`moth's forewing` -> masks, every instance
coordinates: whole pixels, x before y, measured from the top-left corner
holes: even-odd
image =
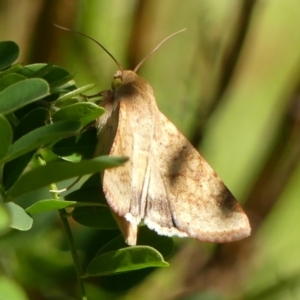
[[[118,125],[114,135],[110,135],[111,132],[105,128],[110,127],[106,120],[114,120],[103,115],[98,121],[98,128],[99,134],[103,139],[107,138],[111,141],[113,139],[109,154],[113,156],[124,156],[129,157],[129,161],[122,166],[117,168],[104,170],[103,179],[103,187],[106,198],[113,211],[120,217],[124,217],[131,211],[131,217],[129,225],[133,228],[124,228],[124,220],[117,220],[125,236],[128,243],[133,244],[136,239],[133,235],[137,233],[137,227],[143,216],[146,194],[144,190],[146,177],[149,172],[148,167],[148,162],[150,153],[149,149],[154,133],[154,123],[153,104],[155,101],[148,102],[143,99],[139,92],[145,81],[137,76],[134,72],[128,71],[124,71],[128,76],[123,77],[123,83],[114,91],[112,103],[115,107],[118,102]],[[99,145],[97,155],[100,155],[105,147]],[[102,132],[108,132],[109,138]],[[144,91],[146,94],[150,91]]]
[[[126,156],[130,159],[125,165],[117,168],[105,170],[103,177],[103,187],[108,202],[116,214],[130,222],[124,230],[128,242],[135,245],[136,239],[137,226],[143,218],[148,226],[160,234],[170,236],[177,235],[182,237],[189,236],[203,241],[216,242],[227,242],[243,238],[250,235],[250,226],[247,217],[238,203],[220,179],[198,152],[166,117],[158,110],[151,86],[144,80],[131,71],[123,71],[121,84],[115,91],[111,102],[118,110],[113,110],[109,118],[102,116],[103,120],[98,122],[100,130],[100,136],[109,140],[105,147],[99,147],[107,150],[107,145],[112,145],[109,154],[116,156]],[[111,132],[106,128],[115,128]],[[111,134],[115,129],[115,135]]]
[[[112,91],[108,90],[102,92],[103,98],[101,105],[105,110],[104,114],[96,120],[97,134],[98,140],[95,151],[95,156],[105,155],[109,154],[117,132],[119,116],[119,111],[120,107],[118,102],[114,101],[114,96]]]
[[[120,101],[115,101],[114,93],[108,90],[103,92],[103,100],[101,104],[105,109],[105,113],[97,120],[96,125],[98,132],[98,141],[94,156],[109,155],[117,135],[118,138],[122,133],[117,134],[119,119]],[[137,225],[133,225],[124,218],[120,217],[122,209],[126,211],[129,209],[130,201],[130,197],[124,197],[119,195],[109,196],[109,188],[107,188],[104,180],[105,172],[101,174],[102,185],[104,188],[106,198],[110,206],[113,208],[112,213],[118,225],[128,244],[135,245],[137,237]],[[119,186],[122,185],[122,179],[126,174],[126,168],[119,170],[115,169],[114,173],[117,178],[107,185],[112,189],[116,189],[116,191],[121,191],[125,192],[126,190]],[[122,205],[122,207],[114,205],[114,202],[109,199],[115,199],[117,196]],[[121,149],[118,148],[119,156],[123,156]],[[117,144],[121,145],[121,143],[117,140]],[[128,188],[126,192],[130,192]]]
[[[205,242],[228,242],[240,239],[250,235],[250,227],[248,219],[241,207],[219,177],[193,146],[163,114],[159,113],[156,119],[156,130],[152,145],[152,155],[149,162],[151,166],[150,181],[147,200],[147,208],[144,219],[147,225],[163,235],[177,235],[182,236],[184,232],[189,236]]]

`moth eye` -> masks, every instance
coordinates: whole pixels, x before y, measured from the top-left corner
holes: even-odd
[[[113,80],[111,85],[112,89],[113,90],[114,90],[121,85],[122,81],[123,80],[119,77],[115,78],[113,79],[115,80]]]

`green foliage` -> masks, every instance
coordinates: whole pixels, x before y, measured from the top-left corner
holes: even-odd
[[[62,161],[50,161],[47,165],[39,167],[29,171],[22,175],[14,185],[8,192],[8,196],[14,198],[18,197],[26,193],[36,190],[45,186],[49,185],[54,182],[58,182],[64,180],[87,174],[94,173],[98,171],[102,171],[106,168],[116,167],[126,161],[126,158],[121,158],[113,157],[103,156],[88,160],[83,160],[77,163],[73,163]]]
[[[74,120],[74,121],[78,120],[81,122],[82,126],[86,126],[87,125],[103,114],[104,110],[104,109],[100,107],[93,103],[87,102],[85,103],[78,103],[70,105],[61,109],[55,113],[53,114],[52,118],[53,122],[70,120]]]
[[[18,230],[25,231],[31,229],[33,222],[32,218],[25,212],[23,208],[13,202],[7,202],[9,203],[5,203],[6,207],[7,207],[10,214],[11,220],[10,227]]]
[[[27,79],[18,81],[10,85],[11,82],[6,82],[7,84],[6,88],[0,93],[0,114],[6,114],[15,111],[20,108],[26,105],[36,101],[48,95],[49,95],[49,87],[46,81],[41,79]],[[6,76],[12,76],[11,74]],[[6,78],[4,76],[3,80]]]
[[[32,205],[26,208],[28,209],[24,210],[29,214],[31,215],[39,213],[44,212],[55,210],[62,209],[69,207],[74,207],[78,204],[81,204],[74,201],[67,201],[58,199],[44,199],[46,200],[41,200],[36,202]]]
[[[135,270],[147,267],[166,267],[169,265],[164,260],[162,256],[158,251],[151,247],[147,246],[135,246],[137,247],[124,248],[113,251],[106,252],[106,253],[97,255],[87,267],[87,275],[94,276],[116,274]]]
[[[25,293],[20,286],[13,281],[13,280],[3,276],[1,276],[0,279],[0,293],[1,297],[0,299],[5,299],[24,300],[29,300]]]
[[[6,232],[7,232],[10,226],[11,222],[11,217],[6,205],[3,203],[1,203],[0,208],[0,233],[1,235]]]
[[[4,116],[0,115],[0,130],[1,134],[0,139],[1,146],[0,151],[0,159],[4,157],[5,157],[6,154],[11,144],[12,140],[13,134],[12,130],[8,121]]]
[[[144,227],[139,238],[140,246],[127,247],[109,210],[101,188],[99,173],[106,168],[117,167],[126,162],[127,158],[105,156],[92,158],[97,138],[92,125],[96,119],[104,113],[104,109],[91,102],[87,102],[82,93],[95,86],[91,84],[77,89],[70,72],[52,64],[36,64],[24,66],[20,64],[13,64],[19,55],[19,48],[13,41],[0,42],[0,165],[3,171],[0,186],[1,197],[0,214],[0,234],[10,237],[16,231],[28,231],[35,227],[35,216],[39,215],[47,219],[47,212],[59,211],[63,223],[65,227],[75,266],[79,278],[117,274],[147,268],[169,266],[165,260],[173,251],[172,239],[158,236]],[[68,220],[69,217],[86,227],[93,228],[105,233],[96,255],[85,262],[79,259]],[[5,277],[0,277],[0,295],[5,295],[6,299],[27,299],[20,287]],[[70,193],[63,199],[57,189],[56,183],[95,173],[76,190]],[[51,254],[44,253],[53,271],[48,271],[47,277],[66,271],[65,266],[53,265]],[[32,200],[30,204],[22,200],[23,195],[29,193]],[[48,187],[49,197],[41,196],[40,190]],[[113,234],[106,235],[109,228]],[[45,230],[41,227],[34,232]],[[82,265],[87,265],[86,269],[82,270]],[[64,188],[68,185],[64,182]],[[79,285],[83,284],[79,279]]]
[[[0,42],[0,55],[1,59],[0,64],[0,70],[2,70],[8,67],[18,58],[19,54],[19,48],[17,44],[15,42],[11,41],[4,41]]]

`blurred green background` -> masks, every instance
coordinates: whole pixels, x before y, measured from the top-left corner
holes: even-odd
[[[300,154],[300,1],[236,0],[223,1],[211,0],[122,0],[99,1],[95,0],[0,0],[0,40],[14,40],[21,47],[21,63],[53,62],[76,74],[75,78],[78,85],[97,83],[94,93],[110,88],[110,84],[117,67],[109,56],[93,42],[78,35],[57,29],[52,23],[82,32],[98,40],[114,55],[124,68],[132,68],[165,37],[183,27],[187,30],[168,41],[137,72],[152,85],[161,111],[190,139],[220,176],[239,201],[243,204],[251,222],[253,233],[251,237],[242,241],[221,246],[210,245],[187,239],[176,239],[177,249],[170,261],[171,266],[167,269],[155,270],[140,283],[120,292],[118,288],[120,278],[115,275],[115,289],[105,290],[95,281],[87,281],[89,299],[255,299],[300,299],[300,183],[300,170],[298,166]],[[11,232],[0,240],[0,271],[4,276],[0,277],[0,285],[17,284],[27,293],[29,299],[74,299],[68,291],[76,290],[76,281],[72,279],[72,262],[66,246],[62,247],[64,237],[55,215],[45,214],[36,219],[34,229],[26,233]],[[73,230],[78,232],[78,243],[86,246],[92,244],[92,237],[75,224]]]

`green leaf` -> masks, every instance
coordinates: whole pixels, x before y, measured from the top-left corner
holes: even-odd
[[[64,86],[71,81],[74,77],[74,76],[70,74],[63,77],[56,81],[51,83],[50,86],[50,88],[52,92],[59,91],[62,86]]]
[[[174,250],[174,240],[170,237],[158,235],[155,231],[151,230],[146,226],[140,226],[138,230],[138,236],[137,245],[144,245],[151,246],[162,254],[165,259],[169,258],[173,254]],[[106,252],[116,250],[127,246],[122,235],[115,238],[108,243],[100,249],[96,256],[97,256]]]
[[[48,199],[44,200],[41,200],[28,207],[25,211],[30,214],[35,214],[43,212],[51,211],[61,209],[63,209],[67,207],[71,207],[75,205],[76,205],[77,202],[75,201],[69,201],[53,199]]]
[[[38,128],[23,136],[10,146],[6,156],[3,158],[2,162],[6,162],[16,158],[28,152],[38,148],[46,144],[53,143],[66,136],[76,134],[80,128],[81,123],[72,121],[68,122],[60,122]]]
[[[12,128],[7,120],[4,116],[0,115],[0,156],[0,160],[5,156],[12,142],[13,136]]]
[[[75,98],[68,98],[70,99],[66,99],[65,101],[57,103],[58,102],[55,102],[55,106],[59,108],[61,108],[74,104],[79,102],[79,99]]]
[[[30,74],[29,78],[37,78],[41,77],[40,78],[44,77],[48,74],[49,74],[54,65],[53,63],[48,63],[50,64],[47,64],[39,69]]]
[[[6,191],[12,186],[22,173],[32,158],[36,151],[37,150],[33,150],[24,154],[24,155],[20,156],[15,159],[8,162],[4,165],[3,172],[3,183]],[[15,130],[14,135],[14,140],[16,140],[23,136],[29,132],[37,128],[41,127],[45,125],[45,121],[49,118],[49,113],[47,109],[43,108],[38,108],[33,110],[24,117],[18,125]]]
[[[0,59],[1,57],[0,64],[0,70],[4,69],[8,67],[18,58],[19,54],[19,48],[17,44],[15,42],[11,41],[4,41],[0,42]]]
[[[30,214],[35,214],[50,211],[67,208],[68,207],[76,207],[95,206],[95,203],[82,202],[72,201],[67,201],[60,199],[44,199],[46,200],[41,200],[28,207],[25,211]]]
[[[12,188],[10,189],[9,196],[12,197],[16,197],[26,193],[40,188],[48,185],[54,182],[58,182],[64,180],[97,172],[102,171],[107,168],[115,167],[123,163],[128,159],[121,157],[115,157],[104,156],[89,160],[84,160],[80,162],[76,163],[72,163],[60,161],[51,162],[45,166],[37,168],[26,173],[22,175]]]
[[[9,229],[11,222],[11,217],[9,212],[5,204],[4,203],[0,203],[0,234],[6,233],[5,232]]]
[[[16,300],[29,300],[29,299],[26,295],[26,294],[21,287],[16,282],[11,279],[8,278],[3,276],[0,276],[0,300],[9,300],[7,299]]]
[[[13,84],[26,79],[26,77],[19,74],[12,73],[14,74],[9,74],[5,76],[0,79],[0,92],[9,86]]]
[[[118,226],[112,215],[110,209],[107,207],[103,207],[96,206],[92,207],[78,207],[73,210],[72,215],[73,219],[80,224],[89,227],[106,230],[118,229]]]
[[[84,102],[80,103],[77,103],[63,108],[58,111],[52,115],[52,120],[55,122],[60,121],[73,120],[77,120],[81,122],[83,127],[84,127],[99,117],[104,113],[104,109],[93,103],[89,102]]]
[[[7,69],[1,72],[0,73],[0,79],[4,77],[9,74],[16,73],[22,69],[24,67],[20,64],[16,64]]]
[[[20,156],[15,159],[4,164],[3,173],[3,181],[4,189],[7,190],[13,185],[23,172],[31,160],[36,151],[35,150],[24,154],[24,155]]]
[[[26,105],[44,97],[49,94],[49,87],[46,81],[39,79],[33,78],[35,79],[29,79],[23,80],[11,85],[5,89],[0,93],[0,113],[5,114],[12,112]]]
[[[57,103],[59,103],[65,101],[70,98],[80,95],[85,92],[95,87],[95,85],[94,84],[91,84],[84,86],[72,91],[61,96],[57,101]]]
[[[27,77],[29,77],[33,75],[33,74],[37,74],[41,69],[43,73],[44,73],[46,67],[47,73],[47,74],[41,74],[46,81],[50,84],[55,82],[69,75],[70,75],[70,73],[64,69],[55,65],[54,64],[48,73],[48,69],[47,71],[49,65],[44,63],[36,63],[38,64],[33,64],[25,66],[22,70],[19,71],[19,73]]]
[[[79,154],[76,153],[66,156],[60,158],[64,160],[66,161],[76,163],[81,161],[82,160],[82,156]]]
[[[95,257],[88,266],[86,274],[88,276],[99,276],[116,274],[126,272],[152,267],[167,267],[170,265],[166,262],[165,262],[161,254],[156,250],[148,246],[135,246],[133,247],[123,248],[116,251],[111,251],[100,255]]]
[[[7,202],[9,203],[5,203],[11,215],[12,220],[11,221],[10,227],[21,231],[25,231],[29,230],[32,226],[33,221],[31,217],[26,213],[24,209],[13,202]]]

